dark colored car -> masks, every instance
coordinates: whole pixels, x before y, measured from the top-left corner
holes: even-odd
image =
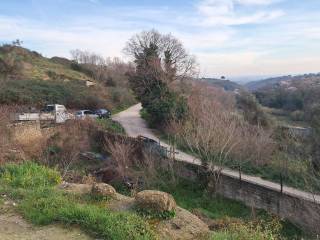
[[[99,118],[110,118],[111,114],[111,112],[109,110],[105,109],[99,109],[95,111],[95,114],[97,114]]]
[[[161,144],[157,141],[153,139],[143,136],[139,135],[141,136],[136,137],[142,142],[143,142],[144,146],[148,149],[154,153],[155,153],[161,156],[162,157],[167,157],[167,151],[166,147],[161,146]]]

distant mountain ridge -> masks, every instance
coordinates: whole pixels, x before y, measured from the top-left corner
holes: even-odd
[[[226,79],[208,78],[201,78],[200,81],[204,82],[210,85],[217,87],[222,88],[226,91],[234,91],[238,89],[243,89],[243,86],[237,83]]]
[[[290,75],[265,79],[263,80],[250,82],[244,85],[247,89],[251,91],[255,91],[260,90],[264,88],[272,88],[280,85],[281,84],[292,85],[290,84],[296,82],[300,81],[304,81],[309,84],[320,79],[320,73],[312,73],[308,74],[298,75],[294,76]]]

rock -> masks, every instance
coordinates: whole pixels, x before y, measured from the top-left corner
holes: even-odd
[[[100,196],[113,197],[116,195],[116,191],[112,186],[105,183],[93,183],[91,192],[92,194]]]
[[[87,194],[91,192],[91,190],[92,186],[88,184],[78,184],[72,183],[64,182],[58,186],[58,188],[70,193],[79,194]]]
[[[208,227],[206,223],[205,223],[199,218],[188,211],[177,206],[175,217],[171,219],[159,222],[159,223],[156,227],[156,232],[160,235],[160,239],[184,240],[203,239],[209,239],[210,232]]]
[[[136,202],[139,207],[156,211],[160,212],[167,211],[172,211],[176,209],[176,203],[173,197],[169,194],[164,192],[158,191],[148,190],[138,192],[135,198]]]

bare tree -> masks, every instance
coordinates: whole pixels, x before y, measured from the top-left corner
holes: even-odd
[[[188,53],[179,40],[170,34],[162,34],[155,30],[149,31],[144,31],[134,36],[128,41],[126,46],[124,52],[130,56],[136,59],[144,55],[146,49],[151,48],[155,48],[156,51],[159,58],[155,59],[154,60],[153,64],[150,64],[150,59],[148,59],[149,65],[153,65],[153,69],[158,76],[160,72],[164,75],[161,77],[163,81],[166,81],[170,83],[176,80],[182,80],[195,74],[197,69],[195,58]]]
[[[116,169],[123,179],[129,175],[130,168],[132,164],[133,160],[133,154],[135,149],[133,144],[129,141],[127,141],[123,138],[116,141],[112,141],[108,139],[106,139],[105,149],[109,152],[116,166]]]
[[[187,121],[183,122],[173,122],[171,126],[181,143],[201,159],[204,165],[214,180],[211,187],[215,190],[216,185],[219,181],[222,171],[225,166],[238,167],[248,161],[259,161],[258,159],[269,157],[272,151],[272,141],[266,133],[261,129],[253,128],[241,118],[234,107],[234,97],[216,89],[214,93],[211,89],[201,87],[193,91],[189,99],[189,115]],[[257,147],[257,144],[265,144],[262,146]],[[249,145],[256,142],[253,146]]]

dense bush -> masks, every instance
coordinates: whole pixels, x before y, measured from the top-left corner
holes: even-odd
[[[271,125],[271,121],[261,107],[261,106],[257,101],[255,97],[249,93],[245,92],[241,92],[237,97],[236,99],[238,108],[243,111],[243,115],[246,121],[253,125],[257,125],[265,127],[269,127]]]
[[[159,93],[159,95],[153,91],[148,94],[142,98],[142,103],[145,110],[147,114],[147,119],[151,127],[160,127],[164,124],[168,123],[172,119],[181,119],[185,118],[187,111],[187,104],[185,99],[174,92],[168,91],[163,94]]]
[[[57,103],[62,104],[70,108],[95,108],[103,106],[103,100],[96,96],[94,91],[88,88],[82,83],[75,81],[66,82],[60,81],[25,80],[18,81],[10,81],[6,82],[0,90],[0,104],[8,104],[31,105],[42,106],[46,104],[50,104]]]

